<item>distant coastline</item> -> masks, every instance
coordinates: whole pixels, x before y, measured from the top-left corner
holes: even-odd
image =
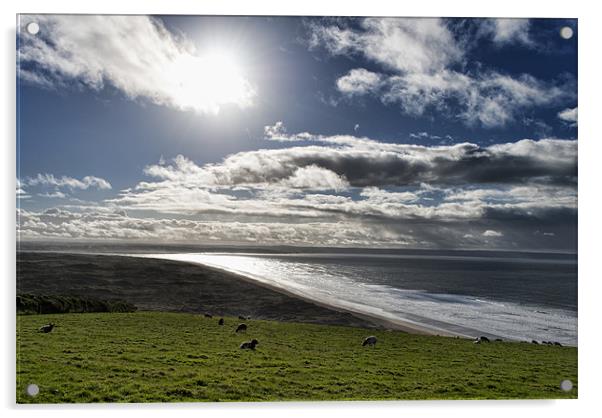
[[[139,258],[124,256],[21,251],[17,255],[17,293],[48,295],[70,295],[103,299],[121,299],[134,304],[140,310],[174,312],[187,312],[216,315],[234,316],[243,315],[259,319],[339,325],[369,328],[388,328],[387,324],[375,318],[346,312],[300,298],[285,291],[260,284],[239,275],[188,263],[164,260],[146,259],[142,262]]]

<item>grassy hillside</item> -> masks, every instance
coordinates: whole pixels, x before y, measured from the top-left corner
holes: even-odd
[[[129,402],[309,400],[505,398],[573,398],[577,396],[577,348],[534,345],[527,343],[493,343],[476,345],[464,339],[410,335],[399,332],[367,330],[359,328],[249,320],[247,335],[235,334],[234,329],[240,320],[228,317],[224,327],[217,326],[218,319],[180,313],[137,312],[133,313],[103,313],[17,316],[17,402]],[[238,349],[239,343],[254,338],[260,342],[255,352]],[[363,337],[374,334],[380,339],[376,348],[361,347]],[[60,325],[50,334],[38,333],[38,328],[49,321]],[[562,379],[571,379],[575,387],[569,394],[559,390]],[[32,382],[40,387],[39,395],[32,398],[25,394],[25,389]]]

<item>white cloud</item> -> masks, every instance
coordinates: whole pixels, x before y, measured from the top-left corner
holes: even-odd
[[[111,189],[111,184],[104,179],[93,176],[86,176],[81,179],[82,180],[66,176],[56,177],[52,174],[40,174],[35,177],[28,177],[21,181],[21,183],[30,186],[51,186],[59,188],[62,187],[68,188],[72,190],[77,189],[85,190],[90,188],[103,189]]]
[[[537,106],[550,106],[561,100],[575,96],[574,82],[561,84],[547,83],[526,74],[515,77],[492,71],[461,72],[458,68],[464,66],[467,59],[466,52],[443,20],[427,18],[370,18],[362,20],[359,29],[317,24],[310,25],[309,45],[313,49],[323,45],[330,54],[355,56],[359,55],[380,65],[383,71],[375,72],[360,68],[352,69],[336,81],[337,89],[346,96],[351,97],[374,94],[385,104],[399,105],[403,113],[419,117],[430,110],[461,120],[468,125],[480,125],[487,128],[503,126],[515,120],[522,110]],[[527,43],[528,20],[498,19],[488,22],[496,42],[520,41]]]
[[[361,30],[357,31],[350,28],[315,24],[310,26],[310,47],[314,48],[323,45],[334,55],[355,54],[361,54],[372,60],[383,64],[389,69],[403,72],[422,73],[440,70],[446,67],[451,63],[459,61],[464,54],[455,42],[452,34],[446,27],[443,21],[437,18],[367,18],[360,21]]]
[[[62,199],[67,197],[68,196],[64,193],[59,191],[54,191],[56,192],[48,193],[39,193],[38,196],[50,198],[58,198]]]
[[[409,136],[410,138],[415,139],[424,139],[429,138],[429,134],[426,132],[423,131],[415,133],[410,133]]]
[[[285,135],[286,135],[286,128],[283,122],[281,121],[277,121],[274,125],[270,126],[265,126],[264,129],[264,134],[266,138],[272,138],[281,137]]]
[[[355,222],[314,222],[292,223],[256,222],[210,222],[165,218],[159,219],[130,217],[122,211],[108,212],[91,211],[75,212],[56,208],[37,213],[20,209],[18,231],[21,239],[63,238],[68,239],[136,240],[169,242],[238,243],[307,245],[340,246],[367,246],[372,245],[407,246],[416,244],[412,237],[389,229],[381,225],[372,225]]]
[[[329,190],[340,191],[348,188],[350,183],[342,176],[340,176],[330,170],[319,167],[316,165],[309,165],[309,166],[297,168],[295,172],[289,177],[280,182],[280,185],[297,189],[318,190]]]
[[[32,197],[23,189],[23,185],[19,178],[16,178],[16,198],[19,199],[29,199]]]
[[[240,71],[240,66],[233,57],[236,51],[231,51],[233,56],[227,55],[226,51],[199,53],[189,41],[168,31],[160,20],[145,16],[102,16],[41,15],[23,17],[21,26],[25,27],[28,21],[34,19],[42,27],[38,35],[31,35],[24,31],[20,33],[19,61],[22,65],[19,74],[24,80],[48,87],[84,86],[93,90],[100,90],[109,83],[131,99],[143,99],[150,102],[183,110],[192,110],[203,113],[217,113],[223,105],[233,104],[242,107],[252,105],[255,89]]]
[[[350,96],[359,95],[363,95],[374,92],[379,88],[381,81],[381,77],[378,73],[371,72],[362,68],[353,69],[346,75],[338,79],[336,83],[338,90],[342,93]]]
[[[518,43],[527,46],[534,46],[534,42],[529,35],[530,23],[529,19],[519,18],[497,18],[493,19],[488,19],[484,21],[481,27],[482,32],[490,34],[494,43],[501,45],[505,45],[514,43]]]
[[[498,231],[492,230],[485,230],[482,235],[486,237],[502,237],[503,235],[503,233]]]
[[[562,111],[561,110],[558,114],[558,118],[568,123],[572,127],[577,127],[578,121],[578,108],[576,107],[574,108],[567,108]]]

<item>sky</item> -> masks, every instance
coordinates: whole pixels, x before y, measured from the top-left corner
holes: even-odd
[[[21,15],[17,40],[17,231],[20,240],[119,240],[174,243],[478,249],[577,251],[577,21],[573,19],[503,19],[279,17]]]

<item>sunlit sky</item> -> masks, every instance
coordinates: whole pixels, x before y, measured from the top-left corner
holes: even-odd
[[[569,19],[473,19],[127,16],[22,16],[18,36],[18,126],[17,187],[20,239],[121,240],[157,242],[226,243],[447,248],[485,248],[574,251],[576,247],[577,115],[577,21]],[[27,32],[28,23],[35,21],[41,29],[35,36]]]

